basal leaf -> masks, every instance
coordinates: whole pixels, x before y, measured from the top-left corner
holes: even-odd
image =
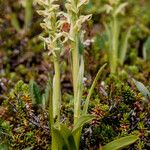
[[[61,134],[60,130],[54,127],[52,129],[52,143],[53,141],[52,145],[52,149],[55,150],[59,150],[57,149],[63,150],[61,149],[66,148],[66,150],[69,150],[67,148],[67,144],[66,144],[62,134]]]
[[[69,149],[73,150],[76,150],[76,146],[75,143],[74,138],[71,131],[67,126],[63,125],[61,125],[60,130],[61,134],[62,134],[64,139],[67,144],[68,149],[71,150]]]
[[[58,141],[57,146],[58,144],[58,149],[63,150],[77,150],[75,144],[74,138],[72,134],[70,129],[68,129],[68,127],[64,125],[61,124],[60,127],[60,129],[58,129],[54,127],[53,130],[53,135],[52,139],[53,137],[57,143]],[[54,147],[53,148],[54,150]]]
[[[98,80],[100,77],[103,71],[107,64],[104,64],[99,70],[93,82],[88,94],[86,99],[85,102],[83,110],[83,111],[84,116],[87,112],[90,99],[96,85]]]
[[[90,115],[82,115],[77,121],[77,123],[75,124],[73,129],[72,132],[74,134],[80,130],[83,126],[84,124],[89,122],[95,118],[94,116]]]
[[[120,150],[132,144],[138,140],[138,136],[134,135],[130,135],[130,136],[123,137],[113,141],[109,143],[102,147],[102,150]]]

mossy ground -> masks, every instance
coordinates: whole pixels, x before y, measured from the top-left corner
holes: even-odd
[[[38,105],[33,105],[30,94],[28,90],[28,84],[31,79],[35,80],[40,87],[41,92],[43,92],[49,76],[54,73],[52,63],[50,57],[44,49],[43,44],[38,37],[42,32],[39,25],[40,19],[35,10],[30,28],[25,31],[23,28],[18,32],[11,23],[11,15],[13,11],[16,15],[22,28],[24,21],[24,10],[18,1],[9,0],[4,1],[0,0],[0,84],[0,147],[5,145],[5,147],[9,146],[9,150],[20,150],[29,147],[34,150],[45,150],[50,148],[50,136],[48,114],[47,108],[45,109]],[[129,150],[134,149],[141,149],[150,150],[150,136],[148,132],[150,128],[150,98],[147,102],[143,101],[143,97],[137,89],[132,79],[133,78],[143,83],[150,91],[150,62],[144,61],[141,54],[143,42],[150,33],[149,29],[150,25],[150,21],[147,17],[145,12],[141,24],[142,28],[136,28],[130,40],[131,45],[126,58],[125,65],[118,68],[118,73],[115,75],[110,75],[109,65],[106,67],[91,99],[89,109],[89,113],[95,115],[96,119],[84,127],[81,138],[81,149],[98,149],[100,145],[103,145],[113,140],[126,135],[134,133],[138,133],[141,139],[127,149]],[[103,28],[104,28],[101,22],[105,19],[105,15],[94,12],[93,20],[84,25],[88,32],[85,38],[96,39],[94,43],[89,43],[85,49],[85,59],[86,63],[85,70],[85,79],[84,84],[85,86],[83,98],[83,103],[89,88],[97,72],[101,65],[108,61],[104,46]],[[66,50],[65,54],[62,58],[61,68],[62,76],[62,86],[63,100],[61,108],[61,118],[62,122],[66,122],[71,128],[73,122],[72,117],[73,113],[72,80],[68,65],[70,52]],[[124,25],[125,27],[133,21],[131,15],[129,15],[127,21]],[[143,6],[146,10],[147,3],[143,0]],[[135,11],[141,7],[137,4],[135,4]],[[129,12],[132,14],[129,7]]]

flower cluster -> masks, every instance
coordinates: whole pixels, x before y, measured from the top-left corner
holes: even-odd
[[[63,26],[65,22],[64,19],[66,17],[62,17],[63,12],[61,12],[58,4],[56,4],[57,0],[37,0],[37,3],[45,9],[41,10],[37,10],[38,14],[44,17],[43,22],[42,24],[41,22],[41,27],[46,31],[44,32],[48,35],[45,37],[41,37],[44,41],[48,49],[49,51],[50,49],[50,53],[52,53],[54,57],[59,57],[57,56],[61,55],[63,47],[62,48],[62,44],[66,41],[67,41],[67,32],[62,31],[61,29]],[[63,19],[60,19],[61,18]]]
[[[67,0],[67,4],[66,2],[65,6],[67,10],[67,14],[66,12],[65,16],[67,19],[70,25],[69,40],[70,38],[70,40],[75,42],[76,36],[76,34],[80,32],[81,30],[82,24],[86,21],[90,19],[92,15],[80,15],[80,11],[82,6],[87,4],[88,2],[88,0]],[[82,33],[80,37],[83,42],[83,36],[84,32],[82,29]]]

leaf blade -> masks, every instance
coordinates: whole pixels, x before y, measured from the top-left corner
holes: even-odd
[[[73,129],[72,132],[74,134],[78,132],[83,126],[84,124],[89,122],[95,118],[95,116],[89,115],[82,115],[78,120],[76,124],[75,124]]]
[[[119,139],[113,141],[109,143],[102,147],[102,150],[118,150],[126,147],[132,144],[137,141],[139,137],[135,135],[131,135],[129,136],[123,137]]]
[[[149,99],[147,98],[150,97],[150,93],[148,89],[146,88],[144,84],[134,79],[133,80],[133,81],[137,88],[140,92],[145,98],[145,99]]]

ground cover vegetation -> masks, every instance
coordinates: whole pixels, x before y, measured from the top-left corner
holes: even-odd
[[[150,20],[149,1],[141,0],[136,1],[114,0],[48,0],[0,0],[0,104],[0,149],[5,150],[80,150],[117,150],[121,149],[130,150],[150,150]]]

